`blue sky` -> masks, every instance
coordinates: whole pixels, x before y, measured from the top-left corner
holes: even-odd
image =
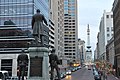
[[[90,28],[90,43],[92,47],[92,51],[94,51],[96,46],[97,40],[97,34],[99,30],[99,24],[104,11],[105,9],[107,12],[111,11],[113,2],[115,1],[113,0],[77,0],[78,2],[78,38],[80,38],[86,42],[87,45],[87,24],[89,24]]]

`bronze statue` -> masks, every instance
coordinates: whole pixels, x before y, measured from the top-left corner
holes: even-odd
[[[58,78],[58,80],[61,80],[60,74],[60,70],[58,66],[59,62],[60,63],[58,58],[56,54],[55,53],[55,48],[53,48],[50,55],[49,56],[49,61],[51,69],[51,75],[50,79],[53,80],[54,80],[54,76],[53,78],[54,74],[54,69],[56,69]]]
[[[43,34],[43,26],[44,28],[43,22],[43,20],[45,24],[48,25],[46,20],[44,16],[41,14],[39,9],[38,8],[36,12],[38,12],[34,15],[33,15],[32,19],[32,23],[33,35],[35,39],[35,43],[38,45],[40,42],[41,44],[42,46],[43,44],[42,38]]]
[[[17,60],[19,68],[19,73],[18,78],[19,76],[18,80],[20,80],[21,75],[22,76],[22,80],[24,80],[25,73],[25,69],[28,63],[28,55],[24,53],[24,50],[21,51],[23,52],[19,55]]]

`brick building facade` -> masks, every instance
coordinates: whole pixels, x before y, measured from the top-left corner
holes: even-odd
[[[113,18],[114,32],[114,39],[115,53],[115,62],[116,74],[119,78],[120,76],[120,0],[115,0],[113,4],[113,10],[112,8],[113,12]]]

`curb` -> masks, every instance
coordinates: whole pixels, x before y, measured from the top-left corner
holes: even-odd
[[[119,79],[117,77],[114,78]]]
[[[115,77],[115,79],[119,80],[119,78],[113,75],[111,76]]]

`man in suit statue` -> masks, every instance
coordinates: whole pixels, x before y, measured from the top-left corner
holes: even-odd
[[[21,80],[20,78],[22,75],[22,80],[23,80],[24,80],[25,73],[25,69],[28,63],[29,59],[28,60],[28,56],[25,52],[24,54],[24,50],[22,50],[22,52],[18,57],[17,61],[19,66],[19,71],[18,80]]]
[[[35,42],[38,46],[39,42],[40,42],[43,47],[43,43],[42,38],[44,30],[43,29],[44,25],[43,24],[43,20],[45,24],[48,25],[46,20],[44,16],[41,14],[39,9],[38,8],[35,15],[33,15],[32,19],[32,23],[33,35],[35,39]]]
[[[60,64],[58,57],[55,53],[55,48],[53,48],[50,55],[49,56],[49,61],[51,69],[51,80],[55,80],[53,79],[54,75],[54,70],[55,68],[57,72],[58,80],[61,80],[60,74],[60,70],[58,66],[59,62]]]

